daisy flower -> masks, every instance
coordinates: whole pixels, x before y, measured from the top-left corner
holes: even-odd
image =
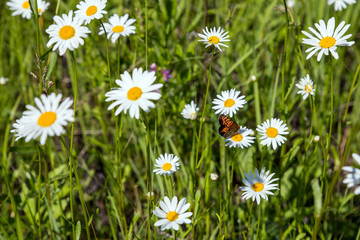
[[[28,0],[11,0],[6,3],[13,12],[12,14],[13,16],[20,15],[24,18],[29,19],[31,18],[32,12],[30,6],[30,4]],[[42,0],[38,0],[37,3],[38,7],[38,11],[39,15],[42,15],[44,11],[46,11],[50,3],[48,3]]]
[[[211,173],[210,176],[210,178],[212,181],[216,181],[218,178],[219,177],[217,173]]]
[[[209,30],[207,26],[203,31],[204,34],[198,33],[199,34],[197,35],[203,39],[197,40],[203,42],[207,45],[204,47],[208,47],[212,45],[213,45],[221,51],[222,51],[220,47],[220,46],[227,47],[229,47],[221,42],[225,42],[230,41],[228,34],[222,27],[220,27],[216,30],[215,26],[214,28]]]
[[[179,161],[178,163],[179,158],[178,157],[173,155],[174,154],[169,154],[165,153],[165,155],[163,155],[161,154],[159,158],[154,161],[156,161],[155,165],[156,169],[153,170],[153,172],[159,175],[169,175],[175,172],[179,169],[180,163]]]
[[[237,91],[234,89],[230,89],[232,90],[222,91],[221,95],[217,95],[218,99],[214,99],[212,103],[216,105],[211,108],[215,110],[215,114],[223,114],[228,115],[231,117],[241,108],[243,108],[245,103],[248,101],[244,100],[245,96],[240,96],[241,91]]]
[[[356,0],[328,0],[328,5],[330,5],[334,4],[334,7],[335,11],[341,11],[342,9],[346,9],[347,7],[347,5],[345,4],[351,5],[356,3]]]
[[[134,68],[131,78],[130,74],[126,71],[120,75],[121,80],[117,79],[115,83],[121,87],[119,88],[115,88],[104,95],[108,98],[104,101],[111,101],[116,100],[108,108],[109,111],[119,105],[120,105],[115,112],[116,116],[122,112],[123,110],[126,115],[128,109],[131,118],[139,119],[140,112],[140,108],[146,112],[155,107],[155,104],[148,100],[157,100],[161,97],[161,93],[154,92],[163,86],[163,84],[153,84],[156,79],[155,72],[151,72],[145,71],[143,72],[142,68]]]
[[[297,93],[303,95],[303,96],[304,101],[310,95],[308,94],[313,95],[315,94],[315,89],[313,87],[313,82],[310,78],[308,73],[303,79],[302,77],[300,83],[297,83],[295,86],[300,89]]]
[[[241,194],[246,200],[252,198],[253,202],[256,199],[257,204],[261,204],[260,203],[261,198],[266,199],[264,200],[268,201],[268,196],[266,195],[275,195],[269,190],[279,190],[279,188],[277,188],[278,184],[273,182],[277,181],[280,178],[271,179],[275,173],[270,174],[270,173],[269,169],[265,174],[265,166],[261,171],[260,175],[257,169],[255,169],[255,175],[251,172],[248,174],[245,173],[245,177],[246,178],[241,181],[247,186],[241,187],[240,186],[240,190],[245,192]]]
[[[27,0],[11,0],[7,2],[6,5],[9,6],[10,10],[13,11],[12,13],[12,17],[13,16],[21,15],[23,18],[30,19],[32,14],[29,1]]]
[[[350,173],[346,174],[346,178],[344,179],[343,183],[348,185],[346,186],[349,188],[354,187],[354,186],[359,184],[360,182],[360,169],[348,166],[346,166],[341,169],[343,170]],[[353,152],[352,156],[355,161],[360,165],[360,157],[358,154],[354,153]],[[357,186],[354,191],[355,195],[359,195],[360,193],[360,186]]]
[[[296,0],[287,0],[286,3],[287,7],[289,8],[293,8],[294,7],[296,2],[294,1]]]
[[[335,18],[333,17],[328,20],[327,27],[323,20],[319,20],[319,24],[315,23],[315,27],[319,30],[317,31],[311,27],[308,29],[316,36],[314,36],[303,30],[302,33],[309,38],[303,38],[302,43],[313,46],[305,51],[310,52],[306,59],[308,59],[316,53],[319,52],[317,58],[317,62],[322,58],[323,54],[329,55],[329,50],[335,59],[339,58],[338,54],[336,50],[338,46],[350,46],[354,44],[354,41],[349,42],[345,41],[353,35],[350,34],[343,36],[350,26],[350,24],[345,25],[345,21],[341,22],[335,30]]]
[[[190,104],[186,104],[184,107],[184,108],[181,113],[181,114],[185,119],[189,119],[193,120],[196,119],[197,115],[198,110],[199,112],[199,107],[195,104],[193,100],[192,100]]]
[[[73,12],[69,11],[68,15],[64,14],[63,13],[62,17],[58,16],[54,16],[53,20],[55,21],[55,24],[50,25],[46,31],[49,35],[50,39],[47,44],[47,47],[51,47],[54,43],[53,50],[59,49],[59,54],[62,55],[66,52],[67,48],[71,51],[79,47],[79,44],[83,45],[85,41],[81,38],[86,38],[88,33],[91,31],[85,26],[81,26],[82,20],[75,18],[73,20]]]
[[[175,196],[173,197],[171,203],[169,198],[165,195],[164,200],[159,202],[160,208],[157,206],[153,212],[153,214],[162,219],[155,222],[154,226],[161,226],[161,231],[169,229],[179,230],[179,225],[184,223],[188,224],[192,222],[188,218],[192,216],[192,212],[185,212],[190,208],[190,203],[186,203],[186,198],[181,199],[178,203],[178,198]]]
[[[41,15],[47,10],[50,4],[51,3],[46,2],[42,0],[39,0],[37,4],[38,4],[38,14]]]
[[[108,40],[111,36],[111,40],[114,44],[115,43],[117,39],[121,36],[125,37],[130,35],[131,34],[135,34],[135,26],[131,25],[137,20],[133,19],[128,19],[129,15],[125,14],[124,16],[120,17],[116,14],[115,14],[109,18],[109,23],[105,23],[103,24],[105,28]],[[105,33],[104,29],[101,25],[99,35],[101,35]]]
[[[65,132],[64,126],[66,126],[68,122],[74,122],[73,114],[74,115],[73,109],[70,108],[73,102],[70,98],[66,98],[63,102],[60,103],[62,96],[61,94],[55,95],[57,94],[53,93],[48,96],[43,94],[39,97],[42,99],[35,98],[36,107],[30,105],[26,105],[27,111],[24,112],[22,117],[16,121],[13,125],[14,129],[10,131],[15,133],[16,141],[21,138],[25,137],[25,142],[29,142],[31,139],[35,139],[40,136],[40,144],[44,145],[48,136],[59,136]]]
[[[252,130],[248,129],[245,127],[240,126],[240,128],[236,134],[231,137],[224,140],[225,144],[225,146],[229,146],[230,148],[234,147],[240,147],[241,149],[249,147],[254,141],[255,137],[250,136],[252,132]]]
[[[0,79],[0,85],[5,85],[9,80],[10,79],[1,76]]]
[[[82,1],[77,5],[76,6],[78,10],[75,11],[75,17],[80,19],[85,25],[89,24],[91,20],[96,19],[100,19],[104,16],[102,15],[108,13],[103,9],[107,6],[106,5],[107,0],[84,0],[86,1]]]
[[[273,118],[269,121],[269,119],[264,122],[260,125],[258,125],[256,130],[261,134],[261,140],[260,144],[270,146],[271,144],[273,148],[275,151],[277,147],[282,145],[285,142],[286,138],[281,135],[286,135],[290,133],[285,130],[289,130],[285,123],[284,124],[282,120],[279,119]]]

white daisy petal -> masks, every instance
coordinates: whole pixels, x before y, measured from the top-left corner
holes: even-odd
[[[261,204],[260,203],[261,198],[268,200],[268,196],[266,195],[273,195],[273,193],[268,191],[273,187],[275,187],[272,189],[277,189],[278,184],[269,184],[269,183],[279,179],[271,179],[271,178],[274,174],[269,175],[269,171],[265,173],[266,169],[264,168],[260,171],[260,175],[258,169],[255,169],[255,173],[254,175],[251,171],[249,175],[245,173],[245,179],[243,179],[243,183],[247,186],[245,187],[240,187],[240,190],[243,191],[242,196],[246,199],[250,199],[251,197],[254,202],[256,200],[257,204]]]
[[[207,47],[213,45],[220,51],[222,51],[223,50],[219,47],[221,46],[226,47],[229,47],[221,42],[225,42],[230,41],[228,34],[224,29],[220,27],[217,30],[216,27],[215,27],[211,29],[210,27],[210,30],[206,27],[205,31],[203,28],[203,34],[198,33],[198,35],[201,39],[197,41],[205,42],[203,43],[207,45],[204,47]]]
[[[77,19],[72,19],[73,12],[69,11],[68,15],[64,14],[63,13],[62,18],[56,16],[53,18],[56,23],[51,25],[46,30],[50,37],[49,41],[47,44],[48,47],[55,43],[53,50],[59,49],[59,55],[63,55],[68,48],[71,52],[72,51],[77,48],[84,43],[82,38],[86,38],[88,33],[91,31],[86,27],[80,26]]]
[[[274,118],[272,118],[271,121],[267,120],[260,125],[258,125],[256,130],[260,133],[261,137],[259,138],[263,141],[260,142],[261,145],[272,146],[275,151],[279,145],[280,146],[284,143],[286,139],[283,135],[286,135],[290,133],[286,131],[288,129],[286,125],[282,120]]]
[[[324,20],[320,19],[319,24],[315,23],[316,30],[313,28],[309,27],[309,30],[317,37],[313,37],[309,32],[303,31],[302,32],[307,38],[303,38],[302,43],[313,46],[305,51],[310,53],[306,59],[308,59],[316,53],[319,52],[317,57],[317,61],[320,61],[323,55],[329,55],[329,51],[335,59],[339,58],[338,54],[336,51],[337,46],[350,46],[355,42],[347,42],[346,40],[351,37],[351,34],[343,36],[350,26],[350,24],[345,25],[344,21],[341,22],[335,30],[335,18],[333,17],[328,20],[327,25],[325,24]],[[346,0],[328,0],[328,3],[331,4],[335,2],[335,10],[339,10],[337,4],[343,1],[348,1]]]
[[[154,226],[159,227],[157,226],[161,226],[161,230],[163,231],[171,228],[177,231],[179,230],[179,224],[187,224],[191,223],[191,219],[187,219],[192,216],[192,212],[184,212],[189,208],[190,204],[188,202],[186,205],[186,198],[181,199],[178,203],[178,199],[175,195],[171,201],[170,200],[166,195],[163,200],[165,201],[160,201],[160,207],[163,209],[158,208],[157,206],[153,212],[157,217],[162,218],[156,222],[155,222]],[[162,213],[167,213],[165,214]]]
[[[197,116],[197,111],[198,113],[199,109],[196,104],[195,104],[193,100],[192,100],[190,104],[186,104],[183,109],[181,113],[181,116],[182,114],[183,118],[188,119],[195,120]]]
[[[26,105],[27,111],[23,112],[23,116],[14,123],[11,132],[15,132],[16,141],[19,139],[24,137],[26,142],[30,141],[31,139],[35,139],[40,136],[40,144],[44,145],[48,136],[59,136],[65,132],[63,127],[67,125],[68,122],[74,122],[73,114],[73,110],[69,108],[73,101],[68,98],[61,103],[60,104],[61,94],[57,95],[53,93],[48,96],[44,95],[44,94],[34,100],[38,108],[30,105]]]
[[[155,76],[146,71],[143,72],[142,68],[135,68],[133,71],[133,76],[131,77],[129,73],[125,72],[120,75],[121,79],[114,80],[119,87],[120,88],[114,88],[110,91],[105,94],[106,98],[105,101],[116,101],[108,107],[108,111],[118,106],[120,107],[115,111],[115,115],[120,114],[123,110],[126,115],[128,109],[130,117],[134,118],[139,119],[140,115],[140,108],[146,112],[155,107],[155,104],[149,100],[156,100],[160,98],[162,94],[150,91],[151,90],[158,91],[158,89],[162,87],[162,84],[157,84],[151,85],[156,80]],[[155,85],[158,88],[154,88]]]
[[[109,18],[109,23],[104,23],[104,25],[108,39],[112,38],[111,39],[112,42],[115,43],[117,39],[121,36],[125,37],[130,35],[131,34],[135,34],[135,26],[131,25],[137,20],[133,19],[128,19],[129,15],[127,14],[126,14],[120,18],[116,13]],[[104,29],[101,25],[99,35],[101,35],[105,33]]]
[[[169,175],[175,172],[179,169],[180,163],[179,161],[178,163],[179,158],[178,157],[173,155],[174,154],[169,154],[165,153],[165,155],[161,154],[159,158],[155,160],[155,169],[152,171],[159,175]]]

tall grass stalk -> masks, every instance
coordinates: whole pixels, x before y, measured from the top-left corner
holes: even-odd
[[[204,116],[205,118],[205,114],[206,108],[208,95],[210,84],[211,71],[213,60],[214,53],[215,51],[215,47],[213,47],[211,57],[211,59],[208,72],[207,83],[206,91],[202,113],[200,120],[199,130],[198,134],[197,143],[196,155],[195,159],[195,163],[199,168],[198,163],[199,153],[201,141],[201,133],[203,122],[205,121]],[[195,188],[194,189],[195,191]]]
[[[41,148],[42,147],[38,146],[38,166],[38,180],[37,178],[38,184],[38,208],[37,212],[38,216],[38,231],[39,239],[42,239],[41,230],[41,195],[42,197],[41,188],[41,174],[42,170],[41,163]]]
[[[37,54],[38,58],[42,57],[41,56],[41,49],[40,34],[39,17],[37,0],[34,0],[34,5],[35,5],[33,9],[34,14],[34,18],[36,27],[36,36]],[[41,62],[42,62],[40,59],[38,69],[39,67],[39,73],[38,77],[39,81],[39,96],[41,95],[43,90],[42,75],[42,71]],[[29,3],[31,2],[30,0]]]
[[[261,205],[258,205],[258,221],[257,226],[256,239],[259,239],[260,226],[261,222]]]
[[[99,21],[104,31],[106,47],[107,62],[108,72],[108,76],[109,80],[108,80],[110,85],[110,89],[112,87],[111,74],[110,58],[109,49],[109,44],[108,42],[106,29],[102,21],[101,20],[100,18]]]
[[[71,210],[73,235],[74,239],[76,238],[75,229],[75,225],[74,206],[72,193],[73,189],[73,185],[72,172],[74,171],[76,179],[78,190],[79,188],[79,195],[81,203],[84,216],[86,233],[88,239],[91,239],[88,224],[87,217],[87,213],[85,207],[81,186],[77,171],[77,166],[75,165],[74,158],[74,136],[75,122],[72,123],[70,142],[70,150],[69,154],[70,168],[69,174],[70,188],[69,193]],[[72,64],[73,70],[73,86],[74,98],[73,102],[74,102],[73,108],[74,114],[74,119],[76,119],[76,107],[78,96],[78,89],[77,74],[76,61],[75,56],[73,51],[71,51]]]
[[[342,121],[345,122],[348,111],[350,101],[352,93],[353,93],[353,91],[357,78],[358,75],[360,70],[360,63],[359,63],[354,76],[352,82],[350,90],[348,96],[346,106],[345,113],[344,113]]]

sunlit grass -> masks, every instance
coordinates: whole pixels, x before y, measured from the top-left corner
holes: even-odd
[[[359,84],[360,54],[359,50],[360,2],[349,6],[344,11],[337,11],[324,0],[299,0],[287,13],[281,0],[213,1],[108,1],[105,8],[107,12],[101,20],[94,19],[87,26],[91,32],[83,44],[72,52],[68,50],[61,56],[47,47],[49,36],[45,30],[52,24],[57,11],[60,16],[76,9],[77,1],[51,1],[49,8],[40,15],[36,14],[29,20],[13,15],[5,1],[0,1],[0,77],[9,78],[8,82],[0,86],[1,171],[0,176],[0,239],[169,239],[359,239],[359,197],[342,182],[346,172],[340,170],[344,166],[357,166],[350,153],[360,153],[360,97]],[[43,147],[37,139],[26,143],[23,139],[16,141],[11,131],[15,122],[40,93],[56,93],[74,100],[75,123],[65,126],[66,132],[59,137],[48,137]],[[139,119],[131,118],[129,112],[117,115],[108,108],[112,102],[107,102],[105,94],[117,86],[114,82],[126,71],[131,74],[135,68],[149,69],[153,62],[157,67],[155,84],[163,84],[159,91],[161,97],[147,113],[141,109]],[[219,114],[215,114],[212,102],[223,91],[235,88],[248,102],[230,118],[239,125],[253,130],[256,138],[249,148],[228,148],[219,133]],[[318,63],[316,56],[306,60],[308,46],[301,43],[305,32],[322,18],[326,21],[334,16],[337,26],[342,20],[351,25],[345,34],[352,34],[353,46],[337,48],[339,59],[324,55]],[[154,225],[160,218],[152,214],[166,195],[170,200],[175,196],[190,203],[191,223],[179,224],[179,230],[162,230]],[[275,190],[258,204],[242,196],[243,179],[257,168],[269,170],[277,180],[279,190]],[[135,33],[112,42],[99,33],[99,28],[115,14],[135,19]],[[288,128],[285,142],[275,148],[262,145],[257,126],[271,118],[281,119]],[[212,46],[205,48],[198,35],[206,27],[223,27],[228,32],[230,41],[220,51]],[[154,174],[155,160],[166,153],[179,157],[179,168],[168,176]],[[308,74],[313,82],[315,93],[304,99],[296,85]],[[193,100],[199,109],[195,120],[182,118],[181,111]]]

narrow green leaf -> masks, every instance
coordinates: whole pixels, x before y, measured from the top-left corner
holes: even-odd
[[[81,225],[80,221],[77,221],[76,228],[76,240],[79,240],[80,239],[81,229]]]

